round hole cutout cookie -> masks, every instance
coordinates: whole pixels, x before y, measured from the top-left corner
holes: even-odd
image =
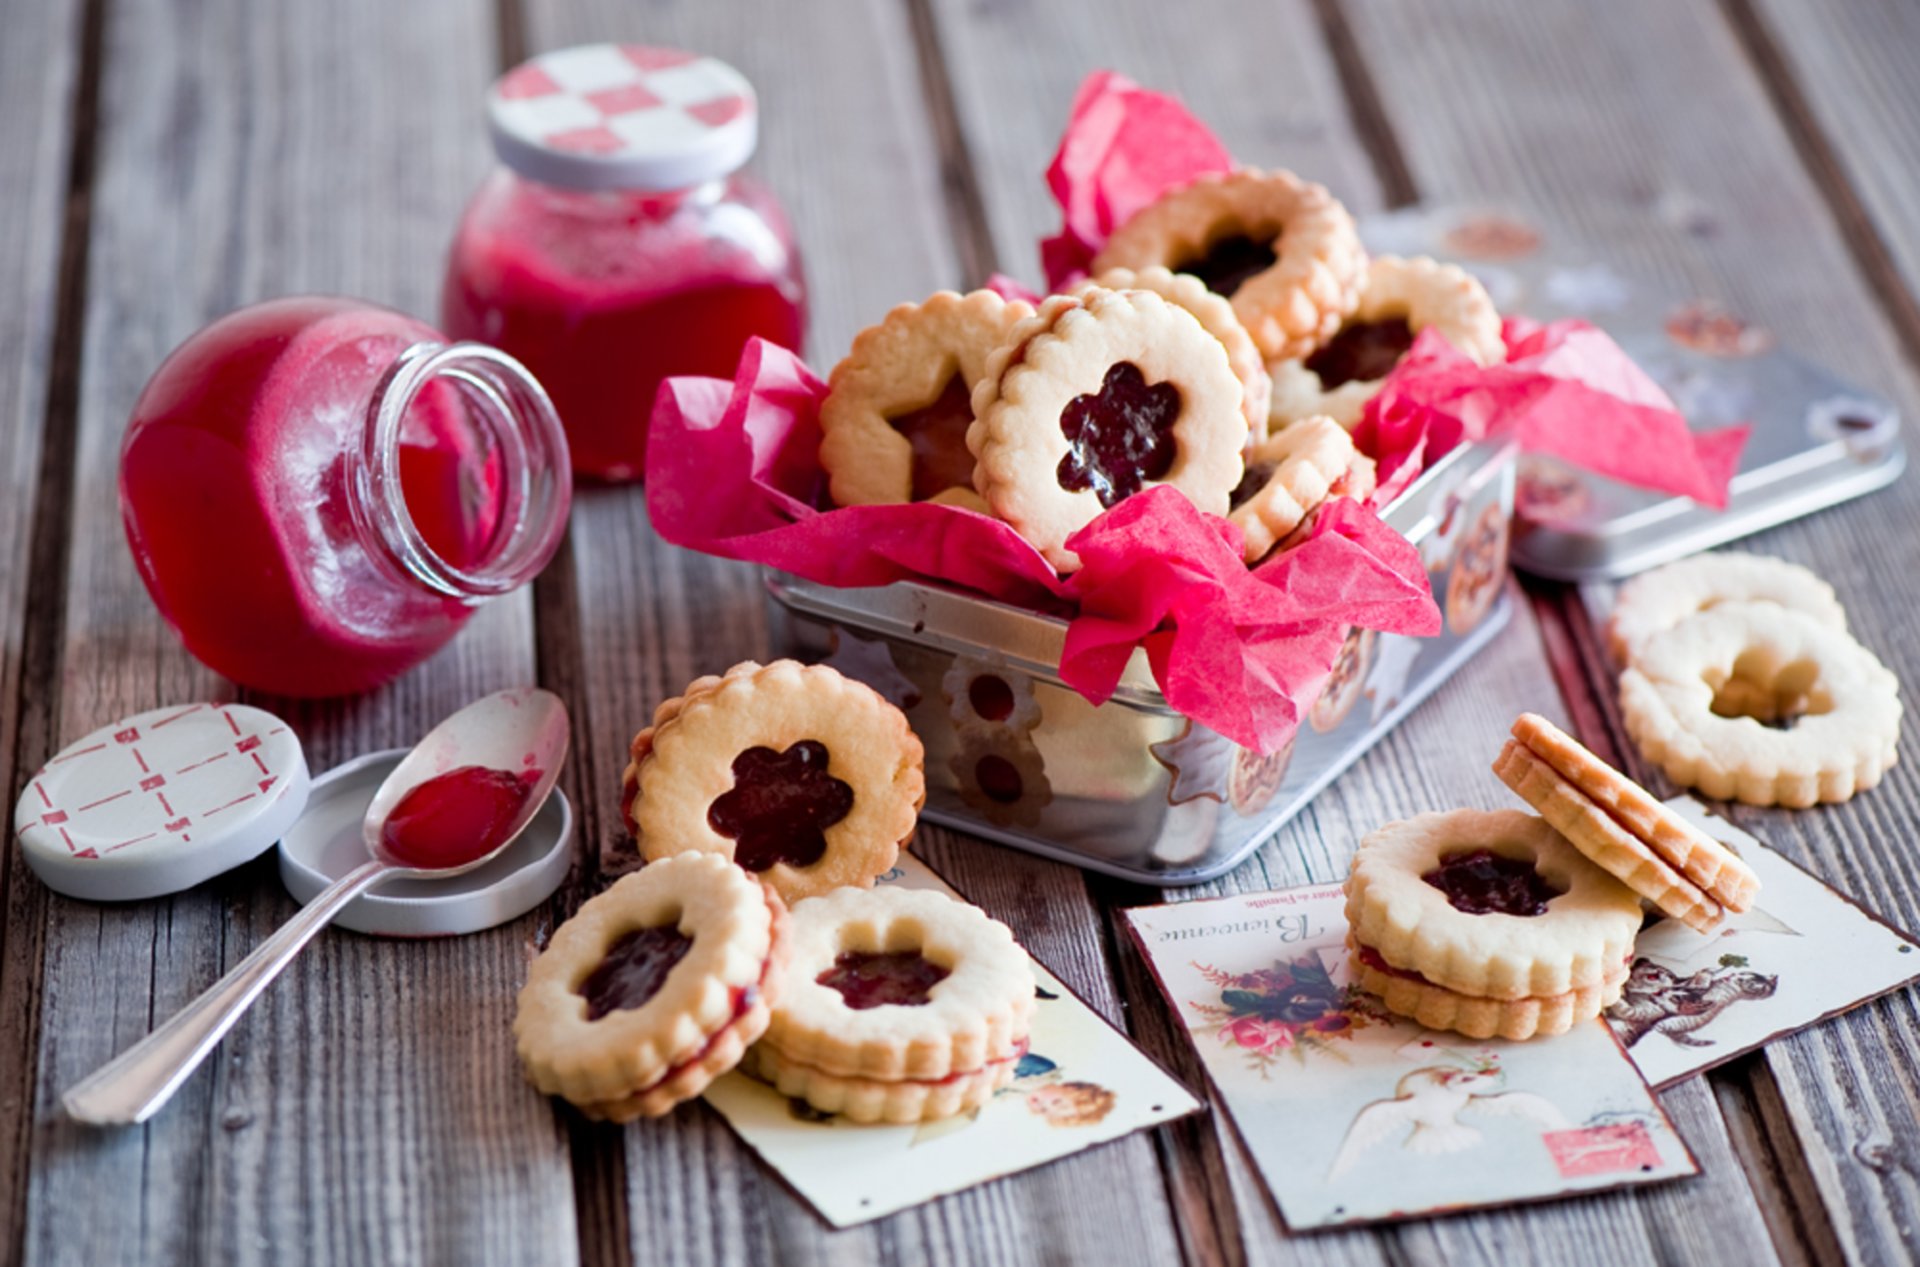
[[[1897,680],[1867,648],[1812,615],[1770,603],[1725,603],[1692,616],[1642,643],[1620,679],[1621,705],[1628,734],[1643,755],[1676,783],[1717,799],[1796,808],[1843,801],[1875,785],[1895,760],[1901,712]]]
[[[1211,289],[1228,298],[1241,322],[1268,361],[1304,356],[1331,334],[1358,303],[1367,257],[1350,214],[1323,186],[1307,182],[1289,172],[1245,169],[1210,174],[1168,191],[1119,227],[1092,263],[1091,274],[1118,267],[1138,270],[1158,266],[1197,277]]]
[[[532,967],[518,999],[514,1028],[518,1051],[531,1081],[543,1092],[568,1099],[590,1117],[621,1122],[665,1113],[732,1068],[766,1028],[784,975],[787,912],[779,897],[715,854],[693,854],[657,863],[624,877],[560,926]]]
[[[991,730],[1003,728],[1025,734],[1036,729],[1043,715],[1028,675],[1012,667],[1003,655],[994,654],[986,656],[956,655],[942,679],[942,691],[948,703],[950,719],[957,730]]]
[[[1358,304],[1328,339],[1304,355],[1273,365],[1272,426],[1279,427],[1303,418],[1327,415],[1351,431],[1386,377],[1423,329],[1436,328],[1452,345],[1478,365],[1493,365],[1505,357],[1500,318],[1483,285],[1463,268],[1426,258],[1375,257],[1370,261]]]
[[[1003,827],[1036,827],[1053,798],[1043,756],[1025,731],[962,725],[955,728],[957,746],[948,763],[962,802],[987,821]]]
[[[1847,630],[1847,616],[1832,587],[1808,568],[1777,558],[1736,551],[1719,551],[1683,559],[1635,576],[1622,584],[1606,626],[1609,648],[1618,664],[1630,664],[1636,649],[1651,638],[1692,616],[1726,603],[1765,602],[1796,610],[1841,633]]]
[[[720,678],[702,678],[656,712],[655,724],[636,737],[627,777],[629,819],[643,857],[650,860],[691,852],[715,852],[739,864],[791,902],[846,885],[865,887],[890,868],[912,835],[924,797],[923,752],[904,715],[870,688],[825,667],[780,660],[766,666],[744,663]]]
[[[1023,1051],[1036,1001],[1031,963],[1008,929],[976,908],[935,891],[890,886],[868,890],[843,890],[801,902],[793,908],[793,955],[781,1002],[762,1042],[777,1051],[783,1062],[837,1077],[881,1081],[934,1081],[975,1072]],[[861,980],[861,973],[891,977],[870,988],[882,995],[877,1002]]]
[[[1106,510],[1150,486],[1170,484],[1206,513],[1226,514],[1229,494],[1241,477],[1246,422],[1241,410],[1241,386],[1219,341],[1205,331],[1193,315],[1148,291],[1090,290],[1079,296],[1053,296],[994,353],[973,402],[975,417],[967,442],[976,459],[975,488],[989,507],[1063,572],[1077,571],[1079,560],[1064,542]]]
[[[1033,315],[1032,305],[979,289],[964,296],[944,290],[917,304],[901,304],[856,337],[848,355],[834,367],[820,412],[820,463],[829,475],[831,499],[837,506],[935,500],[971,506],[973,459],[965,440],[973,415],[971,398],[985,372],[987,359],[1020,321]]]
[[[1638,895],[1590,861],[1543,819],[1517,811],[1455,810],[1391,823],[1365,836],[1356,852],[1347,886],[1347,916],[1356,941],[1377,953],[1388,967],[1419,975],[1435,986],[1479,999],[1518,999],[1559,995],[1600,985],[1621,970],[1643,920]],[[1476,884],[1497,895],[1488,900]]]

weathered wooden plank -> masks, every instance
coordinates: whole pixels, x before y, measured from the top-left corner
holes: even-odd
[[[897,302],[973,281],[957,264],[970,235],[950,224],[942,178],[965,179],[965,156],[942,151],[930,119],[908,16],[898,6],[873,2],[835,17],[779,6],[758,11],[750,28],[735,14],[692,3],[660,6],[641,19],[625,6],[530,4],[526,26],[533,48],[620,37],[696,48],[733,61],[756,83],[764,113],[756,168],[786,201],[806,256],[813,303],[809,356],[824,371],[858,331]],[[624,1136],[633,1257],[640,1262],[759,1261],[780,1245],[788,1253],[857,1261],[883,1256],[995,1262],[1039,1254],[1075,1262],[1117,1252],[1173,1254],[1176,1250],[1150,1143],[1136,1138],[852,1232],[831,1234],[703,1109],[684,1109],[665,1121],[633,1127]],[[630,865],[630,844],[613,808],[629,740],[657,703],[696,676],[769,651],[764,598],[756,571],[671,549],[652,535],[638,490],[598,490],[579,499],[574,522],[582,659],[593,699],[582,735],[598,800],[593,838],[612,867]],[[928,828],[918,849],[1097,1005],[1118,1015],[1098,928],[1079,873]]]
[[[79,2],[34,6],[10,17],[8,38],[0,48],[0,102],[13,124],[0,135],[0,187],[11,191],[0,208],[0,292],[11,300],[0,313],[0,556],[0,777],[4,777],[8,807],[29,772],[51,753],[55,701],[44,683],[59,640],[57,598],[64,569],[64,540],[83,253],[62,246],[84,238],[90,158],[92,80],[84,70],[85,12]],[[17,1258],[24,1233],[45,893],[11,848],[0,870],[0,1015],[12,1018],[0,1043],[0,1257]],[[31,602],[37,580],[53,603]]]
[[[1892,395],[1912,413],[1916,386],[1894,330],[1874,303],[1889,283],[1861,274],[1873,253],[1847,249],[1846,191],[1833,192],[1831,173],[1806,162],[1848,132],[1837,116],[1825,137],[1774,107],[1810,93],[1840,93],[1845,82],[1811,72],[1788,84],[1767,79],[1778,70],[1750,57],[1757,46],[1710,7],[1631,3],[1606,9],[1485,4],[1440,16],[1415,4],[1369,4],[1353,12],[1363,47],[1393,73],[1381,82],[1423,193],[1529,203],[1681,293],[1718,298],[1794,347]],[[1785,1173],[1783,1202],[1816,1192],[1823,1206],[1794,1212],[1815,1247],[1833,1243],[1818,1226],[1827,1218],[1847,1254],[1870,1260],[1906,1257],[1920,1200],[1912,1175],[1916,1088],[1915,1000],[1908,992],[1780,1044],[1722,1078],[1754,1077],[1746,1102],[1776,1116],[1756,1129],[1742,1125],[1736,1139],[1767,1142],[1771,1156],[1747,1158],[1749,1174]],[[1751,547],[1811,563],[1838,587],[1859,637],[1908,680],[1915,670],[1908,588],[1884,580],[1912,574],[1920,544],[1888,526],[1913,522],[1920,493],[1909,480],[1870,500],[1761,535]],[[1910,763],[1875,791],[1843,807],[1800,813],[1735,810],[1741,824],[1893,919],[1911,927],[1920,898],[1912,857],[1898,842],[1920,806]],[[1867,134],[1859,140],[1854,167],[1888,161]],[[1911,130],[1910,116],[1885,123],[1882,136]]]
[[[329,1260],[567,1261],[575,1246],[565,1140],[546,1104],[522,1083],[506,1034],[532,920],[472,938],[434,943],[383,942],[338,932],[321,937],[169,1107],[147,1128],[100,1133],[71,1126],[55,1111],[57,1093],[203,989],[291,911],[269,859],[171,900],[105,907],[49,898],[26,1253],[37,1261],[255,1261],[277,1253]],[[429,314],[452,218],[485,164],[477,102],[494,60],[491,7],[452,1],[411,7],[404,22],[374,2],[272,9],[240,3],[113,7],[106,32],[60,708],[66,734],[163,702],[232,693],[177,648],[140,589],[113,513],[116,452],[126,410],[160,355],[206,320],[243,302],[298,291],[342,291]],[[527,602],[496,603],[445,654],[392,687],[359,700],[286,708],[317,770],[368,748],[407,743],[470,696],[533,676]]]

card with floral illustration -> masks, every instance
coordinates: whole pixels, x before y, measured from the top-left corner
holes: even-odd
[[[1201,1103],[1035,960],[1038,1007],[1031,1029],[1030,1050],[1021,1058],[1013,1082],[975,1113],[924,1125],[859,1125],[817,1112],[736,1071],[710,1085],[704,1096],[753,1150],[837,1228],[855,1225],[997,1178],[1016,1173],[1200,1110]],[[905,854],[880,883],[955,893],[935,872]]]
[[[1129,910],[1127,922],[1175,1011],[1186,1025],[1219,1094],[1290,1228],[1300,1231],[1425,1216],[1472,1208],[1534,1201],[1696,1174],[1697,1164],[1605,1023],[1595,1020],[1556,1037],[1523,1043],[1473,1040],[1389,1015],[1373,997],[1349,987],[1343,887],[1331,884]]]
[[[1662,1089],[1780,1037],[1836,1015],[1920,979],[1920,946],[1734,825],[1711,814],[1689,797],[1676,797],[1667,804],[1740,855],[1762,880],[1753,909],[1727,918],[1710,933],[1701,934],[1671,919],[1643,931],[1623,998],[1607,1012],[1607,1020],[1651,1084]]]

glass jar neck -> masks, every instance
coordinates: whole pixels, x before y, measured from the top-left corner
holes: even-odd
[[[446,596],[473,603],[519,588],[534,578],[556,552],[567,525],[571,494],[570,462],[564,432],[548,395],[531,373],[509,355],[480,343],[423,341],[407,348],[382,375],[368,399],[358,461],[350,464],[349,494],[354,517],[372,556],[389,570]],[[403,435],[409,412],[425,390],[442,381],[458,391],[477,442],[484,445],[498,474],[496,522],[483,549],[474,560],[449,560],[422,532],[407,498],[402,461]]]
[[[724,175],[683,188],[662,190],[618,188],[587,190],[547,183],[510,169],[511,178],[551,210],[596,219],[610,211],[662,220],[683,210],[697,211],[720,204],[736,174]]]

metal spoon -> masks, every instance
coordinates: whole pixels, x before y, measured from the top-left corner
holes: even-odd
[[[266,987],[322,928],[356,897],[390,878],[443,879],[480,867],[509,846],[542,807],[557,779],[569,745],[569,719],[560,698],[542,689],[514,689],[487,696],[439,723],[398,765],[376,791],[363,822],[363,836],[371,858],[325,889],[215,984],[155,1031],[64,1093],[63,1103],[71,1117],[96,1125],[141,1123],[161,1108]],[[385,830],[389,815],[408,793],[441,774],[469,766],[526,773],[529,789],[516,819],[507,825],[494,848],[457,864],[429,869],[410,865],[391,851]]]

